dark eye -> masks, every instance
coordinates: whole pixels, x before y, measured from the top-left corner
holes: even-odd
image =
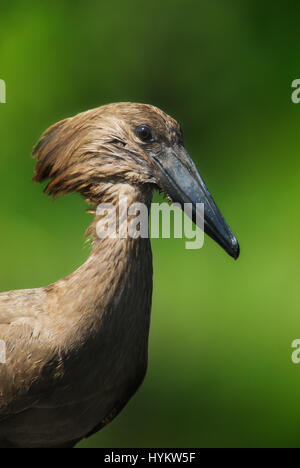
[[[139,138],[143,141],[151,141],[153,138],[153,134],[151,128],[147,125],[141,125],[137,128],[136,132]]]

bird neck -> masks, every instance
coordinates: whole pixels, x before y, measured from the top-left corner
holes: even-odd
[[[147,238],[126,236],[118,236],[124,227],[122,222],[117,223],[117,236],[102,238],[97,233],[99,228],[98,224],[101,217],[98,211],[95,218],[88,230],[88,234],[92,237],[92,249],[88,260],[73,274],[57,283],[61,304],[65,315],[80,325],[81,334],[86,328],[86,334],[90,334],[92,328],[97,334],[100,329],[106,328],[106,321],[110,322],[109,315],[114,317],[114,323],[120,323],[126,319],[137,324],[137,329],[148,328],[152,296],[152,255],[149,235]],[[145,187],[141,189],[125,184],[107,188],[106,196],[101,199],[101,203],[111,203],[119,213],[121,204],[126,196],[128,207],[137,202],[143,203],[150,209],[152,192]],[[109,222],[114,223],[113,212],[109,211]],[[139,320],[144,324],[139,326]]]
[[[153,190],[146,185],[134,186],[123,182],[118,184],[106,184],[100,197],[96,202],[95,218],[87,231],[87,236],[92,240],[92,246],[91,257],[99,254],[102,255],[104,250],[113,250],[123,245],[129,250],[134,249],[143,243],[141,238],[149,238],[148,223],[149,213],[153,194]],[[140,227],[139,221],[143,221]],[[141,229],[140,233],[137,229]]]

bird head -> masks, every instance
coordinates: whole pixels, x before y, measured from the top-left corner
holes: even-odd
[[[100,203],[104,188],[109,184],[125,183],[145,187],[157,188],[165,193],[170,200],[179,204],[190,203],[193,208],[191,216],[196,221],[196,203],[204,203],[204,231],[228,252],[234,258],[239,257],[239,244],[218,209],[196,167],[184,146],[182,130],[179,124],[172,118],[159,109],[150,105],[131,103],[115,103],[85,112],[59,122],[48,129],[34,148],[33,155],[38,161],[36,166],[34,180],[38,182],[50,179],[45,191],[53,196],[76,191],[95,204]]]

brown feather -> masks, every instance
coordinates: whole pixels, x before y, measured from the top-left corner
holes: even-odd
[[[96,234],[97,216],[87,232],[93,241],[91,255],[84,265],[69,276],[45,288],[10,292],[0,294],[0,339],[5,340],[7,348],[7,363],[0,366],[0,446],[31,447],[69,446],[109,422],[122,408],[140,385],[146,373],[152,289],[152,257],[149,239],[99,239]],[[178,124],[159,109],[144,104],[120,103],[98,108],[59,122],[46,131],[33,151],[33,156],[37,159],[34,180],[38,182],[48,181],[45,191],[54,196],[74,191],[81,193],[93,206],[101,202],[111,202],[118,208],[119,196],[127,196],[129,202],[144,202],[150,207],[153,189],[156,185],[155,172],[148,155],[139,142],[134,130],[138,124],[150,124],[161,138],[170,138],[180,130]]]

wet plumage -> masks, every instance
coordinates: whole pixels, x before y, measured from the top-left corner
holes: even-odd
[[[0,293],[0,339],[5,340],[7,363],[0,365],[0,447],[70,447],[83,438],[100,429],[117,415],[139,387],[146,373],[152,290],[152,258],[150,240],[146,238],[99,238],[96,233],[97,215],[87,232],[92,240],[91,254],[85,264],[72,274],[45,288]],[[181,129],[177,122],[160,110],[147,104],[117,103],[86,112],[53,125],[42,137],[32,153],[37,160],[34,178],[37,182],[48,181],[45,191],[54,197],[71,192],[79,192],[94,208],[100,203],[111,203],[118,207],[120,197],[127,197],[128,203],[143,202],[150,208],[153,190],[160,189],[172,200],[183,203],[187,200],[204,202],[207,211],[205,231],[236,259],[239,251],[237,241],[225,223],[184,147]]]

